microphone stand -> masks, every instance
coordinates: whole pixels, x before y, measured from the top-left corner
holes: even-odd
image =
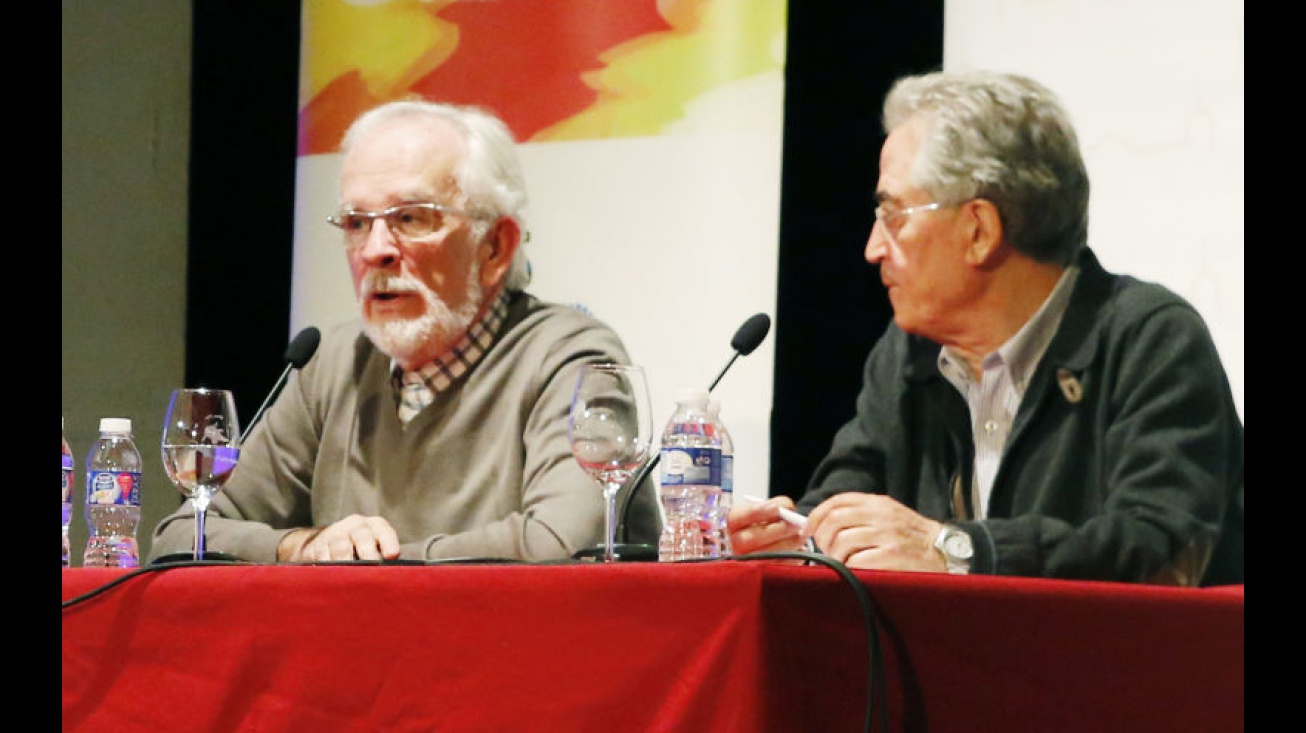
[[[657,545],[628,542],[627,516],[629,507],[640,487],[660,461],[661,455],[660,450],[643,464],[619,491],[616,498],[618,523],[616,530],[616,544],[612,550],[618,561],[657,561]],[[709,393],[714,389],[739,356],[752,353],[765,337],[770,329],[770,317],[764,313],[757,313],[740,326],[730,343],[735,352],[707,388]],[[601,561],[605,554],[605,546],[599,545],[577,551],[572,555],[573,559],[587,561]]]
[[[707,389],[710,394],[733,364],[742,353],[736,350],[733,355],[711,383]]]
[[[661,455],[660,450],[643,464],[640,468],[622,488],[617,496],[617,514],[619,521],[617,528],[618,549],[625,548],[628,554],[640,556],[625,558],[631,560],[656,560],[657,550],[655,546],[640,543],[628,544],[628,532],[626,519],[630,505],[640,485],[650,474],[660,461]],[[709,386],[708,393],[712,391],[741,354],[738,350],[733,355]],[[588,558],[589,553],[594,553],[596,557],[601,556],[602,546],[578,552],[575,557],[580,558],[583,552]],[[653,557],[644,557],[650,553]]]
[[[630,504],[640,487],[660,461],[660,452],[656,453],[639,468],[619,491],[617,498],[617,512],[618,522],[616,534],[618,543],[613,548],[617,561],[632,562],[656,562],[658,558],[658,549],[655,544],[641,543],[630,543],[628,539],[627,516]],[[573,555],[573,559],[600,562],[604,556],[604,545],[599,545],[580,550]]]
[[[656,562],[658,558],[658,547],[653,544],[628,542],[626,519],[629,505],[639,488],[659,461],[661,453],[656,453],[641,466],[621,488],[616,499],[618,523],[616,531],[616,543],[613,548],[613,554],[618,562]],[[572,555],[572,559],[590,562],[603,562],[605,555],[605,546],[600,544],[579,550]]]

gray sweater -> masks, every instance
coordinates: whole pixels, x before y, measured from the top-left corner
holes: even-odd
[[[630,360],[618,335],[603,323],[568,306],[547,304],[520,292],[513,295],[501,334],[483,359],[404,427],[398,418],[389,359],[363,335],[356,321],[325,331],[318,352],[289,382],[244,444],[238,465],[224,490],[214,498],[206,523],[206,549],[257,562],[276,562],[276,545],[292,528],[327,525],[352,514],[384,516],[395,528],[402,544],[401,558],[420,560],[466,557],[536,560],[559,559],[602,541],[603,508],[601,488],[579,468],[570,451],[567,428],[570,399],[582,363]],[[154,532],[151,558],[191,549],[195,523],[189,503],[161,521]],[[629,530],[632,541],[657,541],[656,491],[645,485],[632,508]]]

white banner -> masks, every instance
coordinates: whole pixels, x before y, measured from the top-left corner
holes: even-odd
[[[1244,418],[1244,10],[1242,0],[1111,0],[1040,2],[1001,0],[964,0],[945,4],[945,68],[989,68],[1028,74],[1058,92],[1076,125],[1092,184],[1089,243],[1106,268],[1165,284],[1191,302],[1206,320],[1229,376],[1239,414]]]

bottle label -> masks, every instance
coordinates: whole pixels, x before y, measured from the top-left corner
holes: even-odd
[[[721,478],[721,487],[724,492],[729,493],[733,492],[733,456],[729,455],[722,455],[721,460],[722,465]]]
[[[141,477],[141,472],[109,471],[90,471],[87,476],[87,504],[139,506],[140,498],[139,492]]]
[[[64,454],[62,468],[62,502],[68,502],[72,499],[73,466],[73,460],[71,455]]]
[[[703,485],[722,486],[721,452],[719,448],[709,447],[674,447],[662,449],[661,460],[662,469],[661,478],[662,485]]]

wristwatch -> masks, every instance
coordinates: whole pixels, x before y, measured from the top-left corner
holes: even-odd
[[[934,541],[934,546],[943,556],[946,562],[948,572],[952,574],[969,574],[974,551],[970,535],[959,527],[951,524],[944,524]]]

